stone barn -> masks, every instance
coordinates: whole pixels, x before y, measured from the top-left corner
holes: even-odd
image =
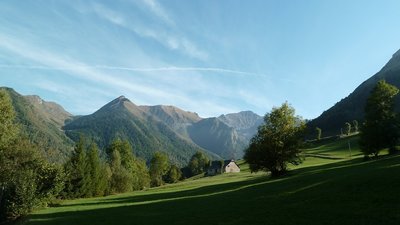
[[[221,160],[219,161],[212,161],[208,169],[207,170],[207,175],[210,176],[211,176],[224,173],[231,173],[240,172],[240,167],[236,164],[234,160],[227,160],[223,161]]]

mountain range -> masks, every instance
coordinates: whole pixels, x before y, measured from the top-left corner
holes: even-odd
[[[5,88],[10,95],[17,113],[17,121],[22,124],[24,133],[36,143],[40,144],[45,149],[52,149],[45,152],[52,161],[63,161],[73,148],[73,144],[82,136],[96,143],[100,148],[104,149],[114,140],[118,138],[129,141],[133,148],[136,155],[145,159],[149,160],[155,151],[162,151],[166,152],[171,161],[181,166],[185,165],[196,151],[202,151],[212,159],[240,159],[250,139],[262,121],[262,117],[249,111],[224,115],[212,118],[201,118],[197,113],[185,111],[176,107],[163,105],[151,106],[138,106],[125,97],[121,96],[108,103],[92,114],[83,116],[74,116],[63,109],[63,107],[53,102],[46,102],[38,96],[22,96],[10,88]]]

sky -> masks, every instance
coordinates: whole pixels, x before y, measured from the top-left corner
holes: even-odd
[[[0,5],[0,86],[9,86],[24,95],[37,94],[45,100],[59,103],[68,111],[76,115],[90,114],[120,95],[124,95],[137,105],[173,105],[188,111],[197,112],[202,118],[247,110],[263,115],[286,101],[296,109],[296,113],[306,119],[313,119],[351,93],[357,86],[380,70],[400,47],[400,1],[379,0],[248,0],[91,0],[1,0]]]

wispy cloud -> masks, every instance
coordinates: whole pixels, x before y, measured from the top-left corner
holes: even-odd
[[[95,3],[94,5],[93,3],[93,9],[96,13],[98,15],[115,24],[123,26],[126,26],[125,18],[123,16],[116,12],[107,8],[100,4]]]
[[[168,25],[173,26],[175,26],[175,22],[172,20],[170,16],[162,6],[160,3],[155,0],[142,0],[142,1],[150,10],[153,14],[159,18],[165,23]]]
[[[59,55],[40,49],[31,46],[12,38],[0,35],[0,47],[4,48],[10,51],[34,62],[42,64],[44,66],[21,66],[29,69],[55,69],[68,71],[68,75],[98,83],[108,84],[117,87],[133,92],[138,92],[149,95],[161,97],[163,96],[176,97],[175,96],[152,87],[129,83],[122,79],[115,78],[91,67],[81,62],[65,58]]]
[[[171,50],[178,51],[186,55],[204,61],[210,57],[207,52],[201,49],[192,41],[183,35],[179,35],[181,32],[176,28],[175,23],[157,1],[153,0],[143,0],[142,2],[149,8],[151,13],[157,17],[161,18],[168,26],[165,28],[152,28],[148,25],[144,26],[140,24],[140,21],[130,19],[128,15],[113,10],[99,3],[94,4],[93,11],[98,16],[110,22],[111,23],[129,30],[142,37],[147,38],[151,38]]]
[[[93,93],[99,90],[79,90],[80,86],[72,85],[69,83],[53,85],[53,82],[37,83],[31,84],[47,91],[54,92],[55,94],[68,96],[73,99],[74,93],[81,93],[75,104],[87,101],[88,110],[92,110],[96,107],[91,102],[102,102],[98,99],[109,100],[110,96],[117,94],[124,94],[132,97],[134,102],[140,104],[173,104],[189,110],[198,112],[203,116],[210,116],[227,112],[233,112],[237,109],[227,104],[211,100],[218,97],[219,93],[212,90],[218,87],[218,84],[211,85],[208,81],[198,78],[202,76],[192,79],[192,76],[185,76],[186,87],[189,82],[195,82],[197,87],[205,87],[197,94],[196,101],[193,101],[193,96],[189,95],[187,91],[199,90],[188,87],[184,88],[180,87],[182,84],[181,80],[182,76],[179,77],[179,82],[174,81],[175,77],[170,80],[170,76],[160,78],[153,74],[147,78],[142,79],[141,72],[168,71],[192,71],[196,73],[204,71],[217,72],[221,72],[225,69],[215,68],[204,68],[188,67],[184,68],[176,67],[154,68],[136,68],[104,66],[91,66],[64,55],[57,54],[44,48],[37,47],[13,37],[8,36],[0,33],[0,48],[14,55],[24,58],[26,65],[9,65],[1,64],[0,68],[16,68],[32,70],[61,70],[63,75],[67,75],[76,81],[73,82],[83,81],[89,85],[98,88],[105,88],[99,95],[91,96],[87,96],[83,93],[88,92]],[[126,70],[141,73],[132,74],[132,76],[122,73]],[[225,72],[240,74],[240,71],[226,70]],[[73,107],[79,110],[79,113],[83,113],[83,109],[76,106]],[[113,70],[112,72],[104,70]]]

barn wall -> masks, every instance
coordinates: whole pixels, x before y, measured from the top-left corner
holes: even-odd
[[[230,162],[225,168],[225,172],[228,173],[240,172],[240,169],[235,162]]]

